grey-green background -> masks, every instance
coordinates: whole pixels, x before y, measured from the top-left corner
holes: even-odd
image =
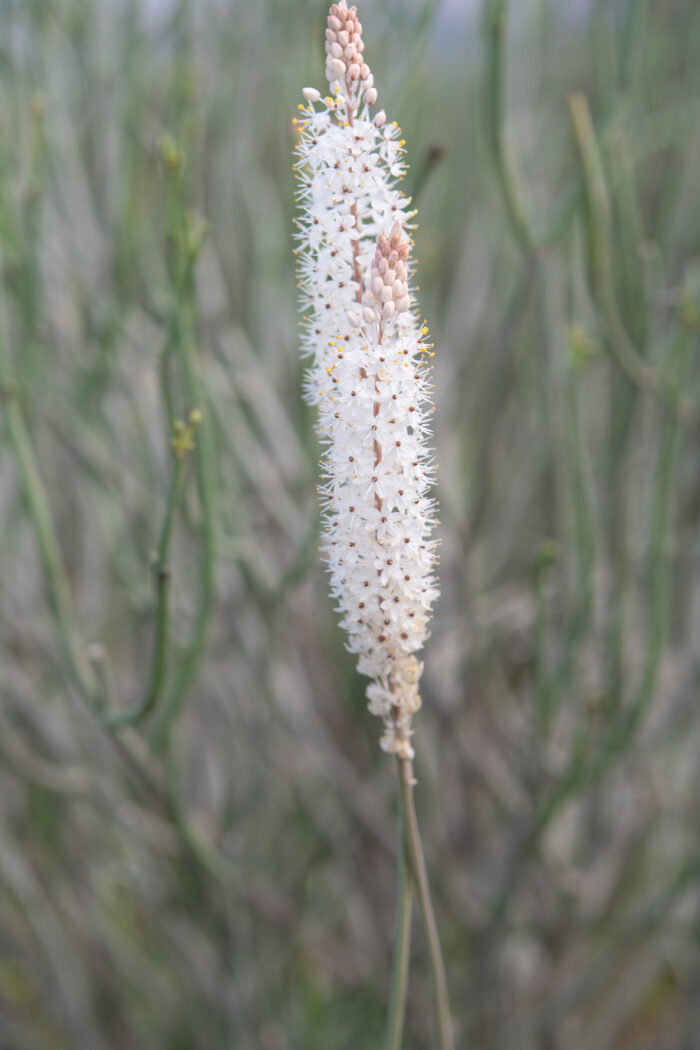
[[[316,442],[311,411],[302,405],[293,245],[292,121],[303,85],[322,85],[324,4],[307,0],[212,0],[148,3],[108,0],[0,0],[0,1047],[4,1050],[362,1050],[380,1046],[389,985],[396,866],[394,774],[337,627],[318,554]],[[416,249],[420,304],[435,340],[435,436],[439,473],[442,596],[425,656],[424,707],[417,720],[417,799],[449,978],[459,1049],[485,1050],[695,1050],[700,1044],[699,477],[700,10],[695,0],[548,1],[475,3],[365,2],[359,12],[382,106],[404,129],[420,218]],[[167,574],[152,573],[173,479],[170,428],[197,406],[204,414],[175,495]],[[424,941],[415,928],[405,1050],[434,1046]],[[153,708],[136,725],[108,725],[149,700]]]

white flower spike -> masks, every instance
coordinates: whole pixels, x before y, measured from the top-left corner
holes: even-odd
[[[304,89],[297,168],[303,214],[299,226],[297,254],[304,309],[304,350],[313,360],[306,379],[306,394],[318,407],[320,437],[325,447],[323,496],[326,531],[324,548],[330,571],[331,589],[349,636],[348,648],[358,656],[358,670],[372,679],[367,691],[370,710],[384,719],[383,748],[405,759],[413,758],[411,721],[420,704],[418,684],[423,667],[415,655],[424,646],[432,605],[438,594],[433,568],[436,542],[430,538],[434,523],[434,503],[428,494],[434,478],[428,445],[430,403],[428,328],[417,326],[410,289],[409,239],[404,235],[416,213],[397,186],[405,170],[400,130],[381,111],[372,119],[369,110],[378,96],[363,53],[362,29],[355,10],[343,1],[331,7],[326,34],[327,74],[332,94],[323,99],[314,89]]]

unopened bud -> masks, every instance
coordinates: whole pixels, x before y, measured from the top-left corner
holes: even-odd
[[[379,129],[385,124],[386,120],[386,114],[384,110],[380,110],[375,116],[373,122],[374,126]]]
[[[340,80],[345,76],[346,70],[345,64],[341,59],[331,58],[327,64],[327,73],[329,80]]]
[[[173,136],[168,133],[164,133],[159,136],[156,145],[163,165],[168,173],[173,174],[177,174],[182,165],[183,159],[182,151]]]
[[[370,106],[376,102],[377,98],[377,90],[374,88],[370,88],[365,92],[364,99],[366,104]]]
[[[320,92],[314,88],[310,87],[304,88],[302,93],[305,99],[311,103],[316,102],[321,98]]]
[[[347,317],[350,324],[354,327],[358,327],[362,322],[362,318],[356,311],[348,311]]]
[[[366,323],[371,324],[376,320],[376,316],[373,310],[368,307],[364,307],[362,313],[363,318]]]

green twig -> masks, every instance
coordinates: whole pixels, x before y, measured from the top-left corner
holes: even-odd
[[[399,765],[402,809],[405,822],[406,844],[413,882],[416,892],[428,949],[435,1003],[439,1050],[454,1050],[454,1044],[449,1004],[447,982],[437,926],[434,913],[414,803],[413,788],[414,784],[412,762],[408,759],[401,759]]]
[[[95,677],[78,640],[74,624],[69,580],[54,528],[47,495],[11,374],[7,344],[7,330],[2,299],[0,314],[0,403],[4,409],[4,414],[17,469],[21,479],[47,588],[55,620],[57,634],[72,678],[81,695],[93,707],[101,705],[102,697]]]
[[[596,140],[587,99],[580,93],[574,93],[569,100],[572,124],[583,175],[588,216],[587,230],[590,272],[593,293],[604,320],[613,356],[620,369],[636,386],[657,396],[683,419],[695,418],[699,406],[690,404],[662,374],[643,359],[631,339],[619,313],[615,295],[614,271],[610,242],[610,208],[602,160]]]
[[[535,240],[525,215],[518,171],[507,144],[505,132],[505,88],[506,74],[505,39],[507,23],[507,0],[491,0],[487,7],[485,22],[487,46],[487,58],[485,70],[484,100],[487,138],[496,168],[507,216],[515,239],[525,256],[530,258],[536,251]]]
[[[659,671],[668,618],[669,563],[665,556],[670,522],[674,472],[678,451],[682,421],[677,415],[669,412],[666,417],[659,453],[656,478],[652,493],[649,556],[651,575],[646,663],[635,696],[621,713],[593,756],[575,756],[567,772],[539,807],[520,845],[515,862],[494,899],[491,910],[492,922],[502,922],[517,874],[525,860],[530,857],[544,832],[567,801],[601,779],[613,767],[632,741],[652,699]],[[688,352],[691,342],[689,333],[682,329],[678,332],[676,350],[677,372],[673,389],[683,390],[690,357]]]
[[[214,576],[216,557],[215,493],[216,483],[215,454],[211,415],[207,410],[207,397],[200,373],[200,361],[194,344],[194,262],[201,243],[194,244],[190,218],[184,210],[179,195],[179,169],[169,181],[169,203],[173,217],[171,221],[171,239],[173,247],[172,274],[174,298],[173,345],[180,358],[187,398],[202,415],[195,456],[200,513],[199,599],[193,634],[175,681],[166,701],[161,718],[155,729],[152,746],[159,752],[167,751],[172,730],[194,681],[205,651],[214,598]]]
[[[156,562],[153,568],[156,583],[157,601],[154,645],[148,684],[143,702],[136,709],[110,714],[106,720],[109,725],[116,727],[138,724],[147,718],[156,707],[165,679],[169,629],[169,584],[170,580],[169,557],[175,512],[181,498],[185,468],[185,457],[175,457],[170,483],[166,511],[161,532]]]
[[[403,793],[399,792],[398,843],[398,886],[394,940],[394,952],[391,993],[386,1025],[384,1045],[385,1050],[401,1050],[407,995],[410,959],[411,922],[412,906],[412,889],[406,838]],[[401,776],[401,767],[399,762],[399,773]]]

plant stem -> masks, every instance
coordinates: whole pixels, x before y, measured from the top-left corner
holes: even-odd
[[[197,674],[206,646],[215,595],[216,531],[216,450],[213,433],[212,413],[201,374],[201,364],[195,343],[195,310],[194,255],[189,254],[182,179],[181,173],[168,181],[167,188],[170,234],[173,245],[171,280],[173,293],[172,344],[180,360],[187,400],[203,416],[194,453],[200,510],[199,598],[193,635],[174,683],[167,696],[161,718],[155,728],[152,743],[155,751],[162,754],[168,751],[172,731]]]
[[[570,114],[584,182],[588,216],[586,231],[588,244],[590,272],[593,293],[604,320],[613,356],[619,368],[638,387],[658,397],[685,421],[696,419],[700,408],[696,402],[688,400],[683,391],[677,391],[657,369],[644,360],[628,333],[618,309],[615,294],[614,268],[610,245],[610,208],[603,164],[596,138],[587,99],[582,93],[576,92],[569,97]]]
[[[114,713],[105,720],[113,727],[139,724],[155,709],[165,679],[169,626],[169,604],[168,600],[170,575],[168,564],[175,512],[180,500],[183,484],[185,459],[176,457],[171,477],[166,512],[161,532],[156,563],[153,568],[157,590],[157,603],[155,636],[149,681],[144,700],[140,706],[131,710]]]
[[[403,811],[405,822],[406,846],[428,948],[435,1002],[439,1050],[454,1050],[454,1044],[448,997],[446,975],[430,891],[414,802],[413,789],[414,781],[411,759],[400,759],[400,781]]]
[[[410,960],[411,923],[412,907],[412,888],[405,830],[406,820],[404,809],[403,793],[399,792],[398,837],[399,846],[398,855],[398,885],[394,942],[394,952],[391,993],[386,1025],[384,1046],[386,1050],[400,1050],[405,1016]],[[402,769],[399,762],[399,775]]]
[[[102,699],[95,677],[75,634],[71,604],[70,585],[53,524],[47,494],[39,469],[34,450],[11,376],[6,340],[6,328],[3,315],[0,319],[0,402],[4,408],[8,432],[18,472],[21,479],[44,575],[55,619],[57,633],[73,680],[83,698],[93,707],[98,707]]]
[[[508,0],[492,0],[487,8],[486,25],[487,52],[485,70],[484,98],[487,138],[494,160],[509,224],[514,237],[525,257],[530,257],[536,252],[536,245],[523,208],[521,184],[515,163],[507,145],[505,134],[505,83],[506,75],[505,36],[508,13]]]
[[[215,526],[215,453],[213,442],[211,413],[207,409],[207,398],[199,373],[199,367],[193,342],[191,313],[183,301],[178,301],[176,322],[177,345],[180,352],[188,402],[202,412],[202,422],[198,430],[198,440],[194,451],[201,516],[200,574],[200,594],[194,632],[178,676],[168,696],[161,720],[156,728],[153,743],[156,750],[162,752],[167,751],[170,735],[196,674],[205,649],[214,596],[214,578],[216,533]]]

